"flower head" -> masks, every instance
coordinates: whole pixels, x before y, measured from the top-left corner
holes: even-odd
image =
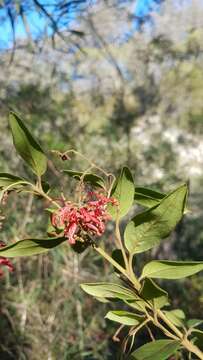
[[[59,229],[63,229],[65,238],[66,236],[70,244],[75,244],[77,238],[84,234],[94,236],[100,236],[104,233],[105,229],[106,222],[111,219],[111,218],[107,211],[107,204],[110,203],[116,205],[117,203],[115,199],[109,198],[101,194],[93,192],[89,192],[84,200],[83,204],[80,207],[70,203],[65,204],[62,208],[58,210],[52,215],[51,220],[53,226]]]

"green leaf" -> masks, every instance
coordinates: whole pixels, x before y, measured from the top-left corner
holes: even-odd
[[[174,309],[176,310],[165,311],[164,309],[164,313],[168,319],[169,320],[175,325],[178,327],[180,327],[184,326],[185,315],[184,312],[180,309]]]
[[[103,178],[95,174],[91,173],[85,173],[85,176],[84,173],[82,172],[71,170],[63,170],[63,172],[71,177],[72,177],[78,180],[81,180],[81,177],[84,175],[83,180],[85,182],[89,183],[94,186],[102,188],[105,188],[105,184]]]
[[[148,188],[142,187],[135,187],[135,190],[134,199],[136,203],[141,205],[145,207],[152,207],[160,203],[160,201],[167,195],[165,194]]]
[[[150,279],[145,279],[141,289],[140,292],[141,297],[145,300],[149,301],[156,309],[159,309],[168,304],[168,295],[166,291],[165,291],[161,288],[153,281]]]
[[[137,215],[130,221],[126,227],[124,235],[125,244],[130,253],[134,254],[143,252],[150,249],[156,245],[158,245],[162,239],[168,236],[175,227],[182,217],[184,212],[185,204],[187,193],[187,185],[185,184],[178,188],[162,199],[160,203],[154,207],[144,212]]]
[[[203,320],[199,319],[189,319],[187,322],[187,326],[190,328],[194,328],[199,326],[199,325],[203,324]]]
[[[144,300],[142,300],[139,298],[135,296],[135,299],[131,300],[124,300],[125,303],[132,308],[137,310],[141,312],[145,312],[146,306],[146,304]]]
[[[105,318],[118,323],[129,326],[136,326],[141,322],[143,321],[144,317],[140,315],[135,314],[130,312],[120,310],[116,310],[114,311],[110,311],[106,314]]]
[[[8,187],[9,185],[9,189],[12,188],[17,188],[22,184],[26,183],[27,181],[24,179],[20,177],[12,175],[13,174],[5,173],[0,173],[0,188],[2,188],[3,189]]]
[[[102,303],[109,303],[110,301],[108,299],[104,298],[96,297],[96,300]]]
[[[134,198],[134,194],[135,190],[134,187],[134,183],[132,175],[130,171],[127,167],[124,167],[121,172],[119,176],[114,183],[111,193],[111,197],[115,198],[119,203],[118,209],[116,206],[112,206],[110,203],[108,206],[108,211],[115,220],[117,216],[120,218],[126,215],[130,209],[133,204]]]
[[[9,117],[9,121],[15,147],[18,153],[31,168],[36,175],[40,176],[44,174],[46,170],[47,166],[47,159],[44,152],[40,146],[37,142],[33,137],[24,124],[17,114],[13,112],[11,112]]]
[[[162,260],[158,261],[152,261],[145,265],[143,269],[141,278],[149,277],[150,278],[171,279],[179,279],[187,277],[192,275],[202,270],[203,270],[203,262],[193,262],[175,261]]]
[[[192,331],[192,335],[196,335],[195,336],[194,338],[191,339],[194,340],[195,345],[200,349],[203,350],[203,331],[196,329]]]
[[[142,346],[136,350],[131,354],[130,359],[143,360],[165,360],[167,359],[177,351],[180,346],[180,341],[172,340],[168,340],[162,339],[164,340],[157,340],[146,344]]]
[[[59,238],[53,237],[55,238],[41,239],[24,239],[2,248],[0,248],[0,256],[11,257],[29,256],[39,254],[47,251],[59,245],[68,239],[61,237],[57,237]]]
[[[81,288],[88,294],[93,296],[102,298],[103,297],[108,299],[109,298],[125,300],[132,299],[132,301],[135,297],[135,295],[133,292],[126,288],[122,286],[116,284],[108,283],[84,283],[86,284],[81,284]]]

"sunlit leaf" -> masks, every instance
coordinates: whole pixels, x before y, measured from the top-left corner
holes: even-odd
[[[18,241],[9,245],[5,247],[0,248],[0,256],[11,257],[29,256],[39,254],[47,251],[59,245],[68,239],[61,237],[55,238],[57,237],[54,238],[42,239],[26,239]]]
[[[139,204],[145,207],[152,207],[160,203],[160,201],[167,195],[165,194],[148,188],[142,187],[135,187],[135,192],[134,197],[135,203]]]
[[[178,327],[180,327],[184,326],[185,315],[183,311],[180,309],[177,309],[168,311],[164,310],[164,313],[165,315],[168,319],[169,320],[175,325]]]
[[[150,249],[156,245],[158,245],[162,239],[168,236],[175,227],[182,217],[184,212],[185,204],[187,193],[187,185],[184,184],[162,199],[160,203],[154,207],[146,211],[135,216],[128,224],[125,230],[124,237],[126,246],[130,253],[140,253]]]
[[[139,324],[139,323],[143,321],[144,317],[127,311],[117,310],[113,311],[109,311],[106,315],[105,318],[118,323],[129,326],[135,326]]]
[[[40,176],[44,174],[46,170],[47,166],[47,159],[45,153],[26,127],[23,122],[17,114],[13,112],[11,112],[9,117],[9,121],[15,147],[18,153],[31,168],[36,175]]]
[[[86,284],[81,284],[81,287],[86,293],[95,297],[99,297],[118,299],[125,299],[127,300],[134,299],[135,296],[133,292],[126,288],[122,286],[116,284],[108,283],[84,283]]]
[[[175,261],[161,260],[159,261],[152,261],[145,265],[142,272],[142,278],[148,277],[149,278],[171,279],[179,279],[187,277],[192,275],[203,270],[203,262],[193,262]]]
[[[134,199],[134,191],[135,193],[134,185],[134,181],[132,175],[130,171],[127,167],[124,167],[115,182],[112,189],[111,193],[111,197],[112,197],[117,200],[119,204],[118,209],[116,206],[112,206],[110,203],[108,206],[108,211],[115,220],[118,216],[120,218],[126,215],[130,209],[133,203]]]
[[[142,346],[136,350],[131,354],[130,359],[131,360],[135,359],[136,360],[165,360],[167,359],[177,351],[180,346],[181,342],[180,341],[172,340],[168,340],[162,339],[164,340],[157,340],[146,344]]]

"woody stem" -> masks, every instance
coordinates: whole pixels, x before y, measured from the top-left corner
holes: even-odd
[[[167,336],[173,339],[179,339],[182,345],[190,352],[194,354],[201,360],[203,360],[203,354],[198,347],[191,342],[187,338],[165,315],[161,310],[157,310],[157,315],[167,326],[166,328],[164,324],[162,325],[155,316],[155,318],[147,314],[149,319],[153,322],[155,326],[159,327],[165,334]],[[141,285],[135,276],[133,278],[132,275],[132,269],[128,270],[129,269],[125,269],[107,254],[102,248],[95,246],[94,245],[94,249],[110,263],[126,277],[134,286],[136,290],[139,290]],[[155,309],[151,308],[152,312]],[[167,327],[171,329],[168,331]],[[172,331],[173,333],[170,332]]]

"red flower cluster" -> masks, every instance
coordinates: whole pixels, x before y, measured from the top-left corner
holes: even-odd
[[[85,201],[83,206],[79,207],[68,203],[52,215],[51,220],[52,224],[55,228],[64,230],[64,236],[67,237],[70,244],[75,244],[77,237],[84,233],[95,236],[100,236],[104,233],[106,221],[110,220],[111,218],[107,211],[106,207],[107,203],[110,203],[117,206],[117,201],[112,198],[108,198],[100,194],[91,192],[88,195],[88,199]]]
[[[14,268],[11,262],[8,258],[0,256],[0,265],[3,265],[8,267],[9,271],[14,271]],[[2,242],[0,242],[0,247],[4,247],[6,245]],[[2,270],[0,268],[0,276],[4,276],[2,275],[4,274]]]

